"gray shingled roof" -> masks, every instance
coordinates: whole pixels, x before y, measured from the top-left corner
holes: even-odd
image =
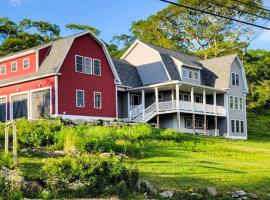
[[[119,77],[123,85],[131,87],[139,87],[143,85],[139,75],[137,71],[137,68],[128,62],[124,60],[114,59],[113,58],[113,62]]]
[[[173,60],[170,55],[160,53],[162,59],[164,64],[165,65],[168,72],[172,80],[180,80],[180,76],[176,66]]]
[[[6,79],[2,80],[0,80],[0,87],[4,85],[11,84],[15,82],[23,81],[23,80],[27,79],[38,78],[38,77],[52,74],[56,74],[59,67],[63,61],[66,55],[69,50],[69,48],[72,44],[73,40],[77,37],[84,34],[86,34],[89,32],[84,32],[86,33],[81,33],[77,34],[58,40],[52,42],[47,44],[37,46],[30,49],[11,54],[14,55],[27,51],[32,50],[36,50],[46,46],[51,45],[51,48],[45,60],[44,61],[40,66],[38,72],[30,74],[26,74]],[[10,57],[12,55],[10,54],[9,54]],[[4,56],[7,57],[9,56]]]
[[[209,76],[209,74],[204,77],[207,79],[215,78],[213,83],[212,83],[214,87],[223,88],[229,88],[230,73],[231,67],[231,66],[233,62],[237,56],[235,53],[234,55],[230,55],[216,58],[200,61],[204,67],[204,70],[202,70],[209,73],[210,71],[214,77]]]

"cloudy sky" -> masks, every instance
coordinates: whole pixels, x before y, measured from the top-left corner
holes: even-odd
[[[17,22],[24,18],[28,18],[34,20],[45,20],[59,25],[62,29],[63,36],[71,33],[64,29],[64,25],[68,23],[73,23],[88,24],[102,31],[100,37],[109,43],[114,34],[115,35],[128,32],[132,22],[136,20],[143,19],[167,6],[168,5],[157,0],[0,0],[0,16],[5,16]],[[258,48],[270,50],[270,31],[261,31],[261,34],[257,38],[253,40],[250,46],[253,49]],[[270,0],[265,0],[265,6],[270,6]],[[270,21],[268,26],[270,27]]]

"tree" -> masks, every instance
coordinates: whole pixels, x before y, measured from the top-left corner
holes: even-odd
[[[98,36],[101,33],[100,30],[97,29],[92,27],[93,26],[78,24],[70,23],[65,26],[66,28],[77,32],[80,31],[86,31],[86,30],[90,31],[96,35]]]
[[[186,53],[191,53],[205,59],[234,53],[243,54],[248,46],[250,41],[254,35],[255,31],[252,27],[226,19],[213,16],[199,12],[192,11],[182,7],[170,5],[166,8],[153,15],[149,16],[146,20],[140,20],[133,23],[131,29],[132,36],[133,36],[143,41],[147,42]],[[234,18],[253,23],[258,21],[258,17],[250,15],[230,9],[215,5],[208,1],[196,0],[179,0],[179,3],[229,17]],[[260,15],[266,15],[264,12],[255,7],[248,7],[231,0],[217,0],[216,2],[219,4]],[[261,0],[250,0],[249,3],[263,4]]]

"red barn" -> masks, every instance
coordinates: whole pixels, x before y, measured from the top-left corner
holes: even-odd
[[[3,121],[24,117],[30,119],[34,119],[46,116],[59,116],[64,118],[77,119],[113,119],[117,117],[117,84],[120,84],[120,80],[117,74],[111,59],[106,48],[105,44],[89,32],[85,32],[19,52],[8,55],[0,58],[0,120]]]

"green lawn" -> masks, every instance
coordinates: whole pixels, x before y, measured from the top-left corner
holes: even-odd
[[[194,141],[192,140],[179,143],[167,141],[160,142],[151,141],[144,150],[145,157],[138,159],[134,159],[127,161],[137,164],[141,177],[150,181],[154,185],[160,189],[165,190],[177,190],[193,188],[205,189],[208,185],[216,187],[218,191],[225,193],[235,188],[255,193],[263,197],[270,192],[270,140],[258,141],[254,140],[244,141],[235,141],[219,138],[215,138],[199,137],[199,139]]]

